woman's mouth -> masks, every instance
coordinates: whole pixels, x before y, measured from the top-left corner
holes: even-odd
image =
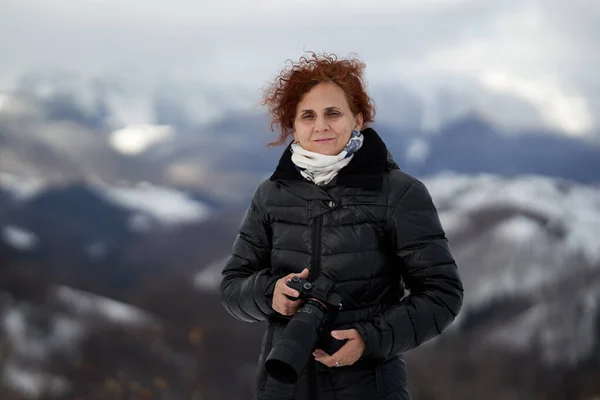
[[[314,141],[320,143],[327,142],[334,140],[334,138],[325,138],[323,139],[318,139]]]

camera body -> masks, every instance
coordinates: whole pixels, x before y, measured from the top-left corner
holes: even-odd
[[[342,310],[343,306],[341,300],[343,299],[333,290],[335,285],[331,280],[324,278],[317,279],[314,283],[304,279],[294,276],[293,278],[287,281],[287,285],[300,293],[299,298],[294,298],[286,296],[292,300],[313,300],[319,302],[328,309],[335,309]]]
[[[342,308],[342,298],[335,290],[335,282],[321,275],[313,282],[295,276],[287,282],[288,286],[299,292],[298,298],[287,297],[293,300],[302,300],[303,302],[287,325],[280,340],[273,346],[265,362],[265,369],[270,376],[283,383],[289,384],[296,383],[302,371],[316,347],[325,327],[333,323],[337,314]]]

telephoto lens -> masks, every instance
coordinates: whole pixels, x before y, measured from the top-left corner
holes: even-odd
[[[274,346],[269,354],[265,363],[266,370],[269,375],[280,382],[287,384],[292,384],[297,382],[301,373],[308,361],[316,345],[326,318],[326,308],[321,302],[311,299],[307,299],[297,311],[286,327],[281,338]]]
[[[299,298],[304,301],[287,325],[280,340],[274,345],[265,362],[265,369],[270,376],[279,381],[286,384],[296,383],[301,373],[315,349],[324,328],[334,321],[338,311],[342,309],[341,296],[334,291],[335,283],[322,275],[316,281],[310,282],[296,276],[286,283],[299,292]]]

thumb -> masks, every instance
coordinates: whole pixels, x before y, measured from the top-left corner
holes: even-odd
[[[307,278],[309,274],[309,270],[305,268],[300,274],[299,277],[303,279],[306,279]]]
[[[351,339],[355,338],[354,329],[351,329],[347,330],[336,330],[331,332],[332,337],[333,337],[339,340],[347,339]]]

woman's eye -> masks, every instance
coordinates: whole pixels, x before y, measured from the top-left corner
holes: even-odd
[[[332,112],[328,114],[328,115],[332,117],[336,117],[340,115],[340,113],[336,112]]]
[[[308,114],[305,115],[301,118],[304,119],[308,119],[312,118],[312,115]]]

